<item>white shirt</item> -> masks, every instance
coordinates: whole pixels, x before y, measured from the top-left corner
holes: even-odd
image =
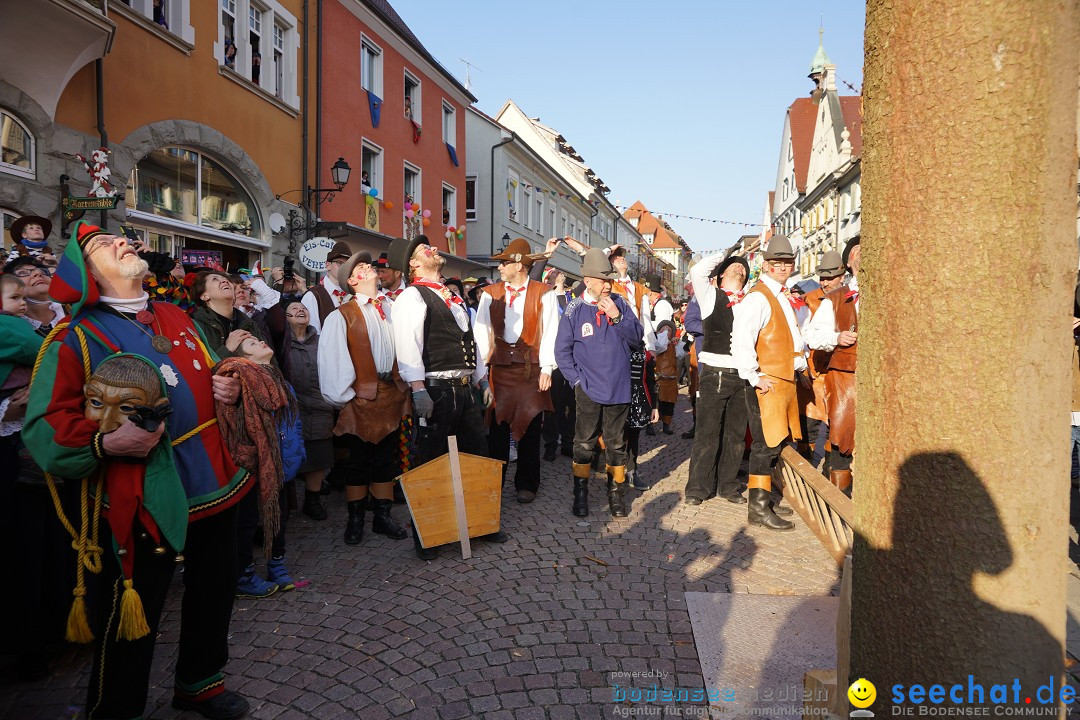
[[[732,338],[732,356],[740,376],[756,387],[760,376],[756,345],[759,333],[767,325],[771,318],[771,307],[769,301],[759,293],[751,292],[738,304],[740,311],[735,315]],[[802,336],[797,327],[794,311],[787,297],[782,296],[783,285],[762,273],[760,277],[768,290],[777,298],[792,337],[794,352],[799,354],[794,359],[794,370],[799,371],[806,369],[805,346]]]
[[[423,381],[427,377],[443,379],[459,378],[469,375],[469,371],[465,370],[443,371],[427,373],[423,362],[424,326],[427,310],[427,306],[417,286],[409,286],[396,298],[394,310],[396,321],[393,325],[394,341],[397,354],[399,374],[407,382]],[[464,304],[452,303],[450,309],[459,328],[464,332],[468,330],[470,324],[469,315]],[[478,351],[476,359],[476,369],[471,373],[473,382],[477,384],[486,377],[487,371],[485,358]]]
[[[835,329],[835,311],[831,299],[823,299],[813,316],[806,325],[804,330],[806,343],[811,349],[829,352],[833,351],[837,346],[839,334]],[[850,285],[850,290],[858,291],[857,279],[853,276]],[[860,299],[856,298],[855,302],[856,316],[858,315]]]
[[[389,291],[383,288],[380,288],[379,293],[380,296],[386,296],[390,292],[395,292],[399,294],[407,287],[403,276],[396,287]]]
[[[261,276],[254,276],[250,282],[251,291],[255,294],[256,301],[253,305],[255,309],[269,309],[279,303],[281,298],[281,293],[269,286]],[[310,310],[308,318],[312,317]]]
[[[627,302],[636,315],[638,315],[636,299],[636,287],[630,276],[623,276],[612,281],[613,283],[621,285],[626,292],[625,298]],[[644,306],[642,310],[644,313]]]
[[[541,300],[539,364],[543,373],[551,375],[556,367],[554,351],[560,313],[556,296],[544,289]],[[486,292],[481,292],[475,320],[475,334],[478,356],[488,362],[495,345],[493,328],[490,315],[492,296]],[[530,287],[510,304],[510,283],[503,283],[506,287],[506,304],[503,340],[509,343],[517,343],[524,328],[524,315],[529,293],[537,291]]]
[[[709,278],[715,269],[725,261],[724,253],[716,253],[702,259],[690,269],[689,276],[693,290],[693,294],[698,300],[702,321],[703,323],[713,312],[718,292],[725,292],[712,285]],[[703,351],[698,356],[698,363],[718,368],[731,368],[738,367],[733,355],[707,352]],[[737,318],[741,303],[736,303],[731,309]]]
[[[317,332],[321,332],[321,327],[322,323],[319,313],[318,302],[313,291],[310,290],[303,295],[301,300],[302,304],[307,308],[309,317],[309,323]],[[332,301],[339,307],[348,300],[348,296],[340,297],[334,295],[334,291],[338,291],[343,290],[339,286],[330,279],[328,275],[325,275],[320,282],[330,296]]]
[[[356,378],[355,370],[348,347],[347,324],[340,310],[335,310],[327,316],[323,331],[319,339],[318,366],[321,393],[327,402],[339,409],[356,396],[352,386]],[[392,330],[392,300],[388,298],[382,300],[382,308],[386,317],[385,321],[380,317],[369,296],[357,293],[352,301],[359,305],[364,316],[376,372],[381,373],[391,372],[394,360],[394,342]]]

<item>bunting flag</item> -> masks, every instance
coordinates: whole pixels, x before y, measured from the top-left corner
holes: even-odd
[[[414,144],[418,144],[421,136],[422,131],[420,126],[415,121],[410,119],[410,122],[412,126],[413,134],[413,140]]]
[[[450,143],[446,143],[447,151],[448,149],[449,156],[455,167],[459,166],[459,164],[455,148]]]
[[[379,125],[380,119],[380,110],[383,101],[368,89],[367,94],[369,102],[369,107],[371,116],[372,126],[376,129]]]
[[[252,277],[257,277],[262,275],[263,271],[261,267],[261,260],[258,260],[253,266],[250,273]]]

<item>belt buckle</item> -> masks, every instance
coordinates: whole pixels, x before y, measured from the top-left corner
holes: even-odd
[[[468,377],[466,376],[462,376],[464,377],[458,378],[458,381],[461,386],[464,386],[468,385]]]

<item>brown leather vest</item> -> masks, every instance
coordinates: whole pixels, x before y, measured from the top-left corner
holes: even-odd
[[[543,295],[551,289],[545,284],[531,279],[526,286],[525,303],[522,332],[517,343],[511,344],[504,340],[506,305],[506,284],[501,282],[484,288],[483,292],[491,296],[490,316],[494,340],[492,357],[488,359],[489,364],[502,365],[526,362],[526,350],[530,364],[538,364],[542,325],[541,319]]]
[[[831,356],[831,352],[810,349],[808,363],[814,377],[824,375],[828,369]],[[816,313],[826,295],[822,288],[820,287],[805,295],[804,300],[811,311],[811,320]]]
[[[770,376],[790,381],[795,380],[794,359],[794,343],[788,323],[779,302],[763,281],[759,281],[751,291],[763,294],[770,305],[771,315],[768,322],[758,335],[755,347],[760,372]]]
[[[337,303],[327,290],[321,280],[311,290],[315,297],[320,318],[320,323],[325,323],[326,317],[338,307]]]
[[[849,286],[845,284],[830,293],[826,296],[831,302],[834,308],[835,324],[834,328],[836,332],[849,331],[858,332],[858,318],[855,300],[845,297],[850,290]],[[857,343],[846,348],[836,347],[832,353],[829,365],[829,370],[838,370],[848,372],[855,372],[857,363]]]
[[[635,296],[634,298],[636,315],[641,319],[641,315],[643,303],[643,299],[647,289],[641,283],[634,281],[633,283]],[[612,292],[619,295],[630,304],[626,289],[616,280],[612,280]]]

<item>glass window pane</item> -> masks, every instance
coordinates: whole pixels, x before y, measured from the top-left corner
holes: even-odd
[[[195,185],[197,181],[198,154],[192,151],[176,148],[163,148],[152,152],[138,163],[138,194],[136,206],[138,210],[190,223],[197,225]]]
[[[0,142],[2,142],[2,161],[7,164],[30,169],[32,160],[32,144],[30,135],[24,130],[22,126],[6,113],[0,113]]]
[[[202,225],[228,232],[250,236],[255,235],[258,230],[256,226],[257,218],[253,203],[246,192],[222,167],[212,160],[203,155],[202,161],[201,214]]]

